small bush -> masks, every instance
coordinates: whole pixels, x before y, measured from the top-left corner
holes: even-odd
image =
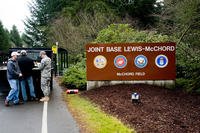
[[[67,88],[74,89],[82,89],[80,90],[86,89],[86,71],[85,62],[85,58],[83,57],[80,62],[76,63],[78,64],[73,65],[69,68],[67,68],[64,72],[64,74],[62,78],[62,84],[64,84]]]
[[[176,81],[176,88],[184,89],[188,88],[187,87],[190,83],[190,81],[186,79],[182,78],[177,78]]]
[[[184,90],[187,92],[197,92],[197,90],[193,89],[192,86],[193,80],[189,79],[181,78],[177,78],[176,81],[176,88]]]

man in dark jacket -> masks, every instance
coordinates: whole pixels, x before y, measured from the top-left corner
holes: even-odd
[[[34,63],[32,59],[27,56],[27,52],[25,50],[21,50],[21,56],[18,60],[19,67],[21,71],[23,76],[22,77],[20,81],[21,88],[23,100],[26,101],[28,100],[26,90],[26,82],[28,83],[29,89],[30,94],[31,98],[30,100],[37,100],[34,89],[32,74],[32,70],[34,66]]]
[[[5,104],[7,106],[9,106],[9,102],[12,101],[13,101],[13,103],[17,105],[18,103],[19,105],[19,77],[23,76],[22,75],[17,63],[17,56],[20,55],[16,52],[12,52],[11,54],[11,58],[8,60],[7,67],[7,79],[11,88],[11,90],[9,92],[8,96],[6,97]]]

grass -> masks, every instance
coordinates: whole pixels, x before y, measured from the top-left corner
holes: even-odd
[[[88,100],[79,96],[80,95],[70,95],[64,94],[65,99],[70,110],[74,117],[78,122],[80,126],[81,130],[81,132],[86,133],[136,133],[134,130],[126,126],[120,121],[114,117],[111,116],[101,111],[99,107],[92,103]]]

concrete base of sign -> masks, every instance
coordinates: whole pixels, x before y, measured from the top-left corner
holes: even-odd
[[[145,80],[141,81],[136,80],[132,81],[87,81],[87,90],[88,90],[96,88],[103,86],[106,86],[120,84],[146,84],[159,86],[167,88],[174,88],[175,86],[175,80]]]

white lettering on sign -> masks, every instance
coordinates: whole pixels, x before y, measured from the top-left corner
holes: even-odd
[[[175,46],[152,46],[154,47],[149,46],[145,46],[145,49],[143,50],[148,51],[174,51],[175,50]]]
[[[134,76],[134,72],[120,72],[122,73],[119,72],[118,71],[117,76]]]
[[[117,72],[117,74],[116,72],[117,76],[145,76],[145,72]]]
[[[111,46],[109,47],[89,47],[87,51],[88,52],[139,52],[144,51],[149,52],[164,51],[175,51],[175,46],[123,46],[125,47],[117,46]]]
[[[122,52],[121,47],[106,47],[106,52]]]
[[[124,52],[129,52],[142,51],[142,46],[126,46],[128,47],[124,47]]]
[[[104,51],[104,47],[88,47],[90,48],[86,51],[89,52],[103,52]]]
[[[138,76],[144,76],[145,74],[145,72],[135,72],[135,75]]]

